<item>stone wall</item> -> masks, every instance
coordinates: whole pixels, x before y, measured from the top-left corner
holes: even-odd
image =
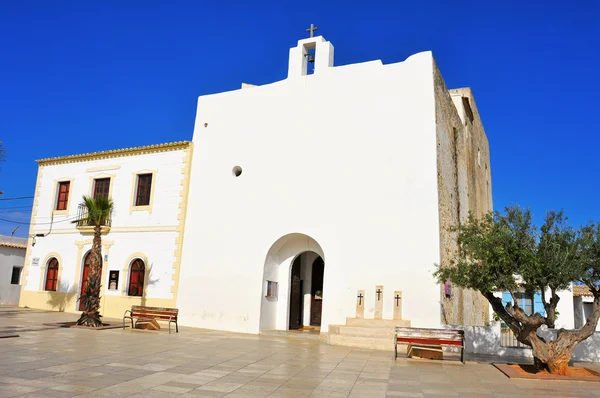
[[[456,234],[448,229],[465,221],[470,211],[479,217],[492,209],[489,152],[488,142],[470,89],[458,89],[448,91],[438,68],[433,64],[436,118],[438,187],[440,230],[440,264],[447,267],[457,251]],[[450,297],[446,295],[442,286],[440,291],[441,313],[441,321],[446,324],[483,325],[489,318],[489,309],[487,301],[478,292],[452,286]]]

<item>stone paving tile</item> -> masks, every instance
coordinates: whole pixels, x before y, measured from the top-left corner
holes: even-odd
[[[94,332],[77,329],[41,329],[35,327],[43,323],[72,320],[77,314],[11,309],[14,313],[9,321],[0,316],[0,328],[21,324],[32,330],[22,333],[19,338],[0,341],[0,396],[49,397],[184,397],[431,397],[451,396],[472,397],[600,397],[599,384],[570,382],[542,382],[508,379],[488,363],[469,361],[464,365],[447,362],[390,359],[390,353],[328,346],[312,340],[298,341],[270,336],[244,335],[183,327],[178,335],[161,331],[140,333],[117,329]]]
[[[87,393],[91,392],[98,389],[99,388],[85,386],[78,384],[76,385],[62,385],[50,388],[50,390],[62,391],[80,394]]]
[[[41,390],[40,388],[23,386],[24,385],[12,384],[8,384],[0,387],[0,397],[11,397],[25,394],[30,393]]]
[[[19,395],[19,398],[34,398],[49,397],[68,398],[80,395],[79,393],[63,391],[48,389],[44,389],[46,390],[41,390],[28,394],[23,395]]]

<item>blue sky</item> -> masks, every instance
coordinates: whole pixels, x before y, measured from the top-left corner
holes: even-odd
[[[431,49],[449,88],[472,86],[491,146],[493,196],[495,209],[515,203],[531,207],[539,221],[547,209],[565,209],[574,225],[600,218],[598,166],[600,87],[597,71],[600,63],[600,1],[504,1],[494,5],[479,1],[363,2],[334,1],[320,2],[254,1],[112,1],[4,1],[0,7],[0,136],[8,153],[0,175],[1,198],[33,195],[37,166],[34,159],[179,140],[189,140],[192,136],[197,96],[239,88],[241,82],[261,84],[286,78],[288,49],[306,35],[305,30],[312,22],[335,47],[336,65],[380,59],[385,63],[400,62],[413,53]],[[32,200],[0,201],[0,218],[28,222]],[[0,234],[9,234],[16,225],[0,220]],[[28,225],[22,225],[15,235],[26,236]]]

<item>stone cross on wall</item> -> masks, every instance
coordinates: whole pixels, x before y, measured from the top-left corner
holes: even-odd
[[[395,291],[394,294],[394,309],[393,318],[394,320],[398,320],[402,319],[402,291]]]
[[[364,319],[365,295],[365,291],[363,290],[358,290],[357,294],[356,309],[356,318]]]
[[[382,319],[383,311],[383,286],[381,285],[377,285],[375,291],[375,311],[374,318],[377,319]]]

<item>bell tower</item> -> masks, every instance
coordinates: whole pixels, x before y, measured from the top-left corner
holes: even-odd
[[[313,74],[323,73],[328,67],[333,67],[334,48],[332,44],[324,39],[322,36],[313,37],[314,32],[318,29],[311,23],[311,27],[306,31],[310,33],[310,38],[299,40],[297,46],[290,49],[289,57],[288,78],[292,78],[309,75],[311,71],[308,66],[314,63],[314,67]]]

